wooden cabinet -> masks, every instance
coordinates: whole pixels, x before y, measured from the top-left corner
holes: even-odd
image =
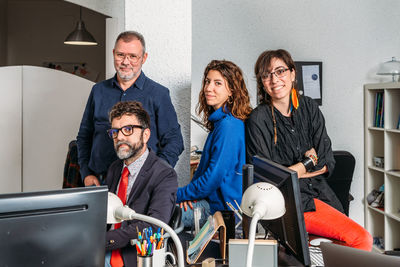
[[[380,249],[376,246],[373,247],[375,251],[393,250],[395,248],[400,248],[400,131],[398,128],[400,113],[400,83],[388,83],[368,84],[364,85],[364,144],[365,146],[364,155],[365,199],[365,227],[370,232],[373,237],[381,237],[384,241],[384,249]],[[380,208],[375,208],[368,204],[367,197],[373,189],[379,190],[384,184],[384,207]],[[376,100],[378,92],[383,96],[383,118],[384,123],[383,127],[376,127]],[[384,159],[384,166],[375,163],[374,157],[380,157]]]

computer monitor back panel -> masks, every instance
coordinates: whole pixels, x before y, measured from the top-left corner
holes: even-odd
[[[268,182],[278,187],[284,195],[286,211],[285,215],[278,219],[267,221],[261,221],[261,223],[278,241],[281,244],[302,263],[307,266],[311,264],[308,247],[308,235],[305,229],[304,217],[301,206],[301,197],[297,173],[283,166],[269,160],[256,156],[253,159],[255,181]]]
[[[77,266],[104,266],[107,204],[107,187],[91,187],[83,188],[26,193],[5,194],[0,196],[0,266],[66,266],[70,267]]]

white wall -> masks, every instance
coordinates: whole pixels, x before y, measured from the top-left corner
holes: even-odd
[[[378,82],[383,79],[390,80],[375,75],[379,63],[390,60],[392,56],[400,57],[400,36],[398,27],[400,20],[398,13],[400,9],[400,1],[392,0],[379,1],[375,0],[339,0],[333,1],[310,0],[296,1],[286,0],[276,1],[268,0],[236,1],[222,0],[218,1],[205,0],[201,1],[193,1],[192,96],[192,113],[201,84],[201,78],[205,67],[211,59],[224,59],[231,60],[239,65],[246,74],[253,105],[255,105],[256,89],[253,68],[258,55],[264,50],[282,48],[287,49],[296,61],[323,61],[323,105],[321,109],[325,116],[328,131],[333,143],[333,148],[337,150],[344,149],[354,154],[357,162],[351,192],[355,198],[350,207],[350,216],[362,225],[364,220],[363,199],[363,163],[364,159],[363,142],[363,83]],[[197,128],[192,126],[192,144],[201,144],[205,135]]]
[[[190,107],[191,65],[192,44],[191,39],[191,1],[173,0],[164,1],[150,0],[147,1],[137,0],[126,1],[125,11],[126,25],[126,30],[135,30],[141,32],[145,38],[148,57],[143,69],[147,76],[169,88],[172,100],[176,110],[184,139],[185,150],[182,154],[176,167],[178,178],[180,185],[189,181],[189,155],[190,115],[188,111]]]

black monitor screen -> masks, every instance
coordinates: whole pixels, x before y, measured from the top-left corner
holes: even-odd
[[[297,174],[296,172],[269,160],[257,156],[253,157],[254,175],[255,181],[265,182],[270,183],[278,187],[284,196],[286,211],[285,215],[278,219],[266,221],[261,221],[261,225],[274,236],[275,239],[300,261],[306,266],[311,265],[308,247],[308,235],[305,229],[304,217],[301,207],[301,198]]]
[[[0,266],[64,266],[68,267],[79,266],[104,266],[107,204],[107,187],[91,187],[87,188],[66,189],[53,191],[30,192],[7,194],[0,195]]]

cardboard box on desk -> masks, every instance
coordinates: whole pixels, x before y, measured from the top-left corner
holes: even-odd
[[[278,245],[276,240],[264,240],[256,239],[254,245],[253,260],[252,267],[278,267]],[[246,266],[248,243],[248,239],[230,239],[229,244],[229,267],[241,267]]]

